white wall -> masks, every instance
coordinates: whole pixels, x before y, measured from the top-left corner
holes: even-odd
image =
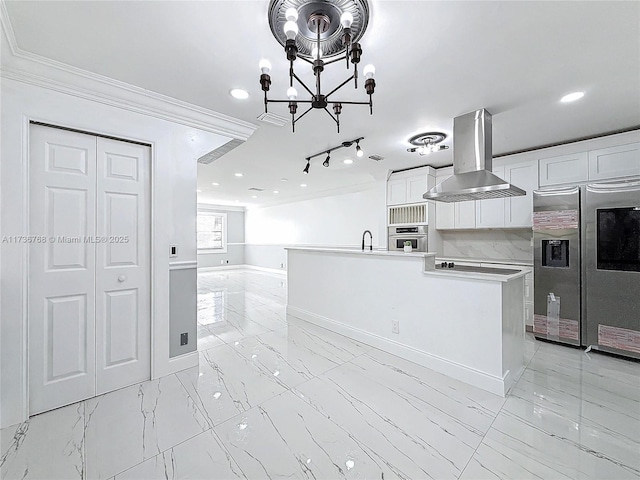
[[[223,253],[215,253],[204,251],[199,251],[197,255],[198,268],[209,268],[213,267],[241,265],[245,264],[245,212],[243,208],[237,208],[202,204],[198,204],[198,208],[205,208],[212,211],[226,213],[227,217],[227,251]]]
[[[280,268],[280,264],[287,261],[283,246],[304,245],[360,248],[363,231],[368,229],[373,233],[373,247],[386,249],[386,181],[376,181],[360,191],[339,194],[268,207],[248,209],[245,219],[246,231],[245,262],[250,265],[272,268]]]
[[[21,52],[10,35],[2,36],[1,98],[0,229],[3,235],[28,235],[28,162],[29,120],[33,120],[99,134],[148,143],[152,146],[151,198],[152,206],[152,373],[154,378],[197,364],[197,353],[169,359],[170,327],[169,295],[170,291],[169,272],[171,268],[196,268],[196,251],[195,230],[197,157],[227,142],[237,133],[237,138],[247,138],[255,127],[232,119],[108,79],[48,62]],[[3,244],[0,259],[0,309],[2,316],[0,323],[0,428],[25,420],[28,413],[28,374],[27,370],[28,322],[26,306],[28,280],[27,263],[27,248],[25,244]],[[178,244],[180,256],[169,262],[169,244]]]

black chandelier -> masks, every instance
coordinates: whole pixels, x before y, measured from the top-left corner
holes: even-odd
[[[306,166],[303,170],[304,175],[309,173],[311,159],[320,156],[326,155],[327,156],[322,164],[325,168],[330,166],[330,156],[331,152],[339,149],[351,147],[355,142],[356,146],[355,152],[357,157],[361,158],[364,154],[364,152],[360,146],[360,141],[364,140],[364,137],[359,137],[352,140],[342,142],[340,145],[323,150],[315,154],[309,156],[305,158],[306,162]]]
[[[333,100],[334,93],[353,80],[356,90],[358,86],[358,72],[357,65],[361,62],[362,48],[358,42],[368,25],[369,10],[367,0],[271,0],[269,8],[269,19],[272,32],[278,41],[283,45],[289,65],[289,86],[286,100],[268,99],[267,94],[271,84],[270,72],[272,64],[266,59],[261,60],[259,66],[261,70],[260,82],[264,95],[265,113],[268,113],[268,103],[287,103],[292,120],[292,128],[295,133],[295,123],[313,109],[323,109],[336,122],[338,134],[340,131],[340,116],[343,105],[368,105],[372,115],[373,111],[372,97],[376,84],[374,79],[375,69],[372,65],[366,65],[362,72],[365,78],[364,88],[369,97],[369,101],[355,101]],[[353,74],[328,93],[323,94],[321,88],[321,74],[326,66],[345,59],[347,70],[353,63]],[[298,58],[312,65],[316,83],[314,92],[303,82],[294,71],[294,62]],[[298,92],[294,85],[294,78],[311,96],[309,100],[298,100]],[[299,103],[309,104],[309,108],[296,118]],[[322,59],[341,55],[344,51],[344,56],[327,61]],[[333,113],[327,108],[331,103]]]

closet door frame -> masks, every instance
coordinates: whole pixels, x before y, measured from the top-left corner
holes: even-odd
[[[146,146],[151,150],[149,154],[147,194],[148,202],[149,253],[149,296],[150,330],[149,334],[150,342],[150,378],[155,379],[162,375],[162,369],[158,362],[158,349],[155,344],[159,333],[155,313],[157,301],[154,288],[157,273],[155,265],[157,250],[156,246],[155,203],[155,184],[156,174],[155,161],[156,157],[155,142],[121,135],[111,135],[73,126],[65,126],[58,122],[32,116],[24,115],[22,133],[22,184],[23,208],[21,214],[23,220],[22,231],[26,237],[31,235],[30,224],[30,206],[31,190],[30,153],[31,125],[37,125],[130,143]],[[30,354],[29,321],[30,314],[29,299],[30,286],[29,279],[29,271],[30,261],[28,245],[24,245],[22,259],[22,295],[21,299],[23,316],[21,320],[22,340],[21,344],[22,356],[22,363],[20,367],[22,381],[19,388],[22,394],[22,404],[23,418],[27,419],[31,415],[30,408],[29,358]]]

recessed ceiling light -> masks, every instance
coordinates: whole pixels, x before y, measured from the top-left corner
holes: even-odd
[[[214,186],[218,186],[221,185],[217,182],[212,182],[212,185]]]
[[[238,172],[238,173],[233,174],[237,177],[243,177],[243,174]]]
[[[249,93],[245,90],[241,89],[231,89],[229,93],[234,98],[244,100],[242,99],[246,99],[249,97]]]
[[[280,192],[278,190],[274,190],[273,192],[274,194],[278,194]]]
[[[196,190],[197,193],[201,193],[203,191],[199,189]]]
[[[300,183],[300,187],[307,187],[307,184],[302,183],[301,185]]]
[[[346,159],[342,161],[344,162],[343,163],[348,165],[353,163],[353,160],[351,159]]]
[[[252,195],[251,198],[255,198],[254,199],[258,198],[257,195]]]
[[[573,92],[562,97],[560,101],[563,103],[567,103],[575,101],[583,97],[584,96],[584,92],[578,91],[580,92]]]

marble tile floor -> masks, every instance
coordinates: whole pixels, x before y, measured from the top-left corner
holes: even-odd
[[[499,397],[362,344],[286,316],[286,280],[281,276],[246,270],[200,273],[197,293],[200,366],[33,417],[29,421],[0,431],[0,479],[270,479],[289,478],[312,479],[363,478],[378,479],[517,479],[640,478],[640,364],[528,339],[524,354],[527,367],[507,398]]]

